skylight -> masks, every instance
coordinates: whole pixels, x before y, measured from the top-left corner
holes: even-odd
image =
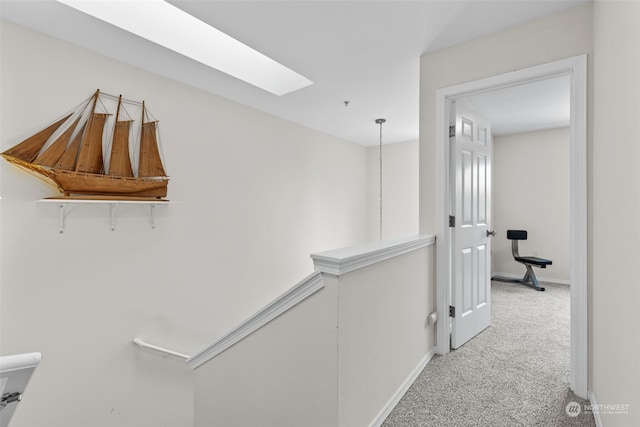
[[[310,80],[270,58],[163,0],[57,0],[57,1],[190,58],[276,95],[283,95],[313,84]]]

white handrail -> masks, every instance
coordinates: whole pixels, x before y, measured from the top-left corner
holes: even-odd
[[[164,354],[165,356],[169,355],[186,360],[190,359],[190,356],[164,348],[150,344],[145,342],[139,338],[134,338],[133,343],[141,347],[156,351]]]
[[[195,354],[187,361],[193,370],[215,357],[273,320],[324,287],[324,282],[320,272],[316,271],[307,277],[252,316],[213,343]]]
[[[192,369],[195,369],[245,338],[324,287],[323,274],[341,275],[436,243],[433,235],[416,235],[391,240],[371,242],[366,244],[329,251],[311,255],[317,270],[306,278],[213,343],[191,356],[179,353],[160,347],[146,343],[137,337],[133,341],[136,345],[186,360]]]
[[[326,273],[338,276],[366,267],[421,248],[435,243],[435,236],[431,235],[415,235],[400,238],[378,241],[374,241],[362,244],[344,248],[336,249],[311,255],[316,270]]]

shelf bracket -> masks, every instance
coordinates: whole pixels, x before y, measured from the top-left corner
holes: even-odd
[[[65,203],[60,203],[58,207],[59,209],[59,232],[60,234],[64,233],[65,225]]]
[[[116,224],[116,219],[117,203],[110,203],[110,222],[111,230],[115,232]]]
[[[58,219],[59,233],[64,233],[66,225],[66,217],[68,213],[66,210],[67,205],[80,204],[109,204],[109,222],[111,230],[115,231],[116,228],[118,205],[123,204],[144,204],[149,205],[150,225],[152,229],[156,229],[157,224],[156,221],[157,207],[160,205],[165,205],[169,203],[168,201],[157,201],[123,200],[111,200],[89,199],[84,200],[80,199],[68,199],[50,198],[40,200],[39,202],[55,203],[58,208]]]
[[[156,228],[155,219],[155,210],[156,206],[155,204],[151,204],[150,207],[150,220],[152,229],[154,229]]]

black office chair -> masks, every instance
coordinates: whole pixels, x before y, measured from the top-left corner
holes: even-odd
[[[522,256],[519,255],[518,245],[518,241],[527,239],[527,230],[507,230],[507,239],[512,240],[512,254],[516,262],[523,264],[527,268],[523,279],[509,279],[498,277],[491,278],[494,280],[505,281],[519,283],[532,287],[539,291],[543,291],[546,289],[540,286],[532,267],[546,268],[547,265],[553,265],[551,260],[536,257]]]

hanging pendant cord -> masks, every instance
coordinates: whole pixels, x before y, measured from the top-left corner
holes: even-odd
[[[379,195],[379,237],[382,241],[383,219],[383,167],[382,144],[382,124],[387,121],[384,119],[376,119],[375,122],[380,126],[379,133]]]

